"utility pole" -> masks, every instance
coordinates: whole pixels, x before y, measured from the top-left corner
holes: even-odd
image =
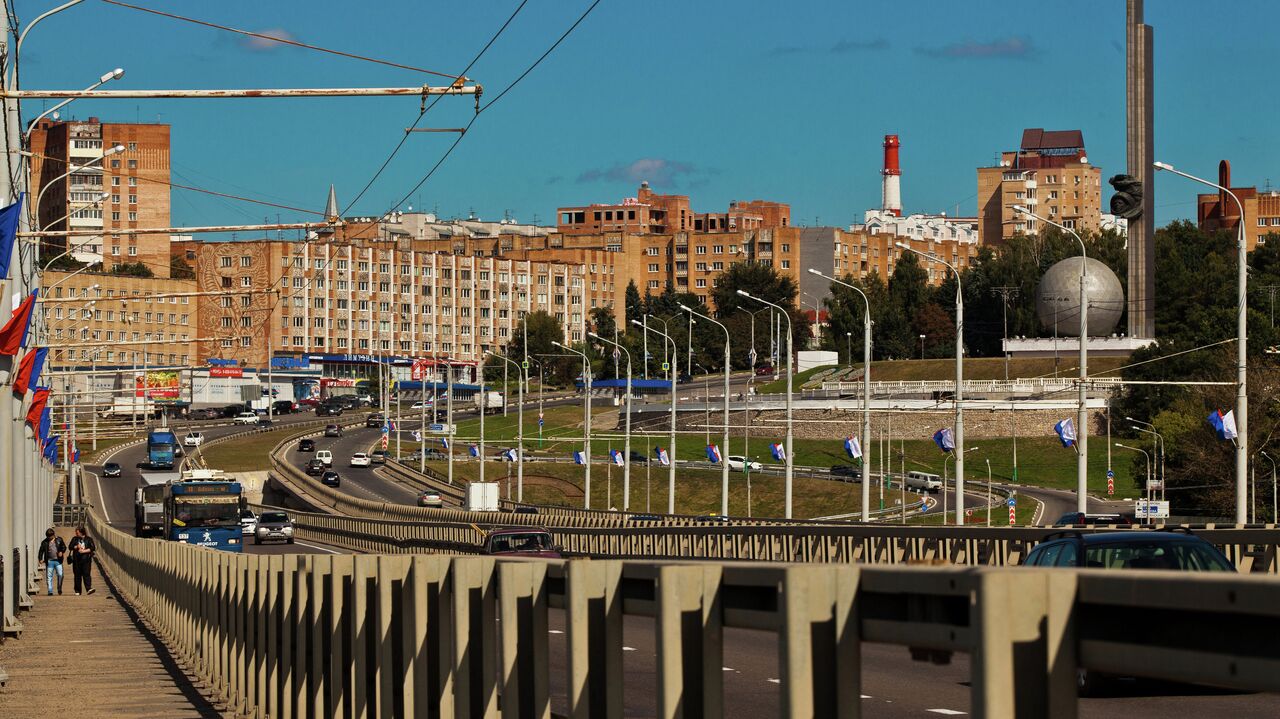
[[[1270,324],[1273,329],[1275,326],[1275,304],[1277,292],[1280,292],[1280,285],[1266,285],[1256,288],[1265,291],[1268,293],[1270,302]]]
[[[1010,301],[1018,298],[1020,292],[1020,288],[1015,286],[1000,286],[992,288],[992,292],[1000,295],[1002,299],[1003,315],[1003,340],[1007,345],[1008,335],[1008,331],[1007,312]],[[1010,354],[1002,344],[1002,353],[1004,356],[1004,379],[1008,381],[1009,377]]]

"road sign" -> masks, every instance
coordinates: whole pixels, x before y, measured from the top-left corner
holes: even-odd
[[[383,434],[381,438],[381,447],[384,451],[388,449],[389,439],[387,434]]]
[[[1007,505],[1010,509],[1016,507],[1016,499],[1014,496],[1010,496],[1007,500]]]
[[[971,517],[972,515],[972,510],[970,509],[971,510],[966,510],[965,515],[966,513],[966,517]]]
[[[454,434],[454,425],[438,424],[428,424],[428,432],[439,434]]]
[[[1114,471],[1110,470],[1107,470],[1106,475],[1108,479],[1114,479]]]
[[[670,371],[670,365],[669,363],[664,361],[661,367],[662,371],[667,372],[665,371]]]
[[[1114,479],[1108,477],[1107,487],[1108,485],[1108,495],[1114,495]]]
[[[526,359],[521,362],[521,368],[527,370],[529,367],[529,363]]]
[[[1016,512],[1015,508],[1011,506],[1009,509],[1009,524],[1013,526],[1016,522]]]
[[[1160,490],[1164,489],[1164,480],[1148,480],[1146,483],[1146,490]]]
[[[1167,501],[1150,501],[1142,499],[1138,499],[1135,503],[1135,518],[1146,518],[1163,519],[1170,517],[1170,503]]]

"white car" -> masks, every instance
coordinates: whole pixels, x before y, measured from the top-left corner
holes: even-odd
[[[729,469],[733,471],[760,471],[763,469],[763,464],[753,461],[748,462],[744,456],[731,455],[726,458],[726,463]]]
[[[204,442],[204,435],[199,432],[191,432],[184,437],[183,444],[188,447],[198,447]]]
[[[434,404],[432,400],[429,400],[425,402],[419,401],[414,403],[410,411],[417,410],[432,409]]]
[[[350,459],[349,466],[354,467],[367,467],[371,466],[371,459],[369,455],[365,453],[354,453]]]
[[[243,412],[235,416],[233,419],[234,424],[243,425],[257,425],[259,422],[259,416],[253,412]]]

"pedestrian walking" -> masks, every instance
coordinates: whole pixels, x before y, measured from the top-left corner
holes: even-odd
[[[82,584],[86,594],[93,594],[91,571],[92,571],[92,561],[96,548],[94,540],[88,536],[86,528],[82,525],[76,528],[75,535],[69,544],[67,549],[71,556],[74,579],[75,595],[81,595]]]
[[[54,595],[54,579],[55,573],[57,578],[57,593],[61,596],[64,573],[63,562],[67,549],[63,540],[57,536],[53,527],[46,530],[45,540],[40,545],[37,560],[45,562],[48,595]]]

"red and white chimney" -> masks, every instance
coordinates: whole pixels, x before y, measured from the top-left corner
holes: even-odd
[[[883,144],[884,152],[884,160],[882,174],[882,210],[900,217],[902,213],[900,188],[899,139],[897,135],[885,135]]]

